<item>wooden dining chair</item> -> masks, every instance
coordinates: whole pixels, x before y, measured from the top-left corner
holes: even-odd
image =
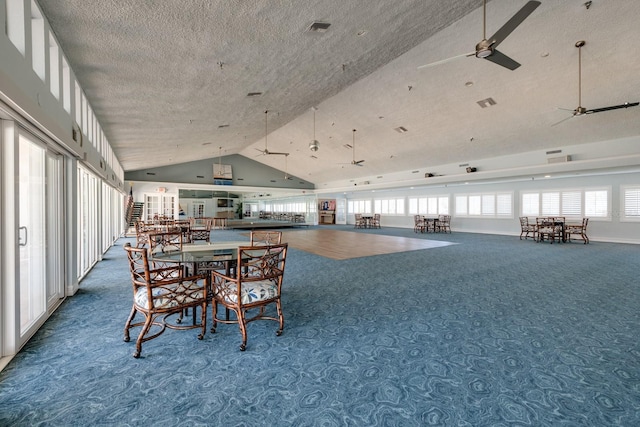
[[[582,240],[583,240],[583,244],[589,243],[589,239],[586,232],[588,223],[590,218],[583,218],[580,224],[565,224],[565,233],[567,237],[567,241],[571,241],[571,235],[576,236]]]
[[[538,237],[537,241],[540,242],[545,241],[545,237],[552,244],[557,240],[562,242],[563,238],[564,222],[564,217],[537,217],[536,220],[537,235]]]
[[[262,246],[267,245],[280,244],[282,240],[282,231],[264,230],[252,230],[250,236],[250,246]]]
[[[414,231],[415,233],[419,232],[424,233],[425,229],[425,221],[422,215],[414,215]]]
[[[142,327],[136,341],[136,349],[132,356],[136,358],[140,357],[143,343],[159,336],[168,328],[177,330],[200,329],[198,339],[202,340],[206,331],[207,299],[208,280],[206,275],[197,275],[185,277],[179,264],[160,268],[152,268],[149,261],[149,251],[145,248],[134,248],[127,242],[124,248],[127,253],[133,288],[133,303],[131,312],[126,322],[124,330],[124,342],[130,342],[130,330],[135,327]],[[191,307],[194,319],[192,324],[182,323],[183,314]],[[201,307],[200,322],[196,321],[196,307]],[[134,321],[138,312],[145,319]]]
[[[537,236],[537,225],[534,223],[529,223],[528,217],[519,217],[521,229],[520,241],[524,235],[525,241],[530,235],[535,241]]]
[[[378,213],[377,213],[373,215],[371,223],[371,228],[381,228],[381,215]]]
[[[240,350],[245,351],[247,344],[247,324],[257,320],[272,320],[278,322],[279,326],[276,332],[277,337],[282,334],[284,326],[284,319],[281,301],[281,295],[287,251],[287,243],[273,245],[259,246],[244,246],[238,248],[237,260],[237,267],[234,275],[227,275],[221,271],[212,271],[212,325],[211,332],[215,333],[218,322],[223,323],[238,323],[242,338]],[[218,304],[236,313],[235,319],[218,319]],[[270,305],[275,305],[275,313],[266,310]]]
[[[210,240],[212,224],[212,219],[208,218],[190,218],[190,232],[191,242],[203,241],[208,243]]]
[[[437,231],[447,233],[445,232],[451,233],[450,223],[451,219],[451,215],[439,215],[438,218],[436,227]]]
[[[355,215],[354,213],[355,221],[354,228],[365,228],[366,224],[365,219],[364,219],[362,214],[358,213],[356,213]]]

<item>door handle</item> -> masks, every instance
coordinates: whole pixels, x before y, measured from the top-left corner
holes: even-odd
[[[26,226],[23,226],[19,227],[19,246],[25,246],[27,245],[28,237],[28,230]],[[22,233],[20,233],[23,229],[24,231],[24,243],[22,240]]]

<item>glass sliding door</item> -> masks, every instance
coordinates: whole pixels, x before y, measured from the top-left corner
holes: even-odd
[[[46,155],[46,228],[47,302],[47,309],[50,311],[58,305],[64,297],[64,241],[64,205],[63,178],[64,174],[63,165],[63,156],[49,151]]]
[[[46,149],[20,134],[18,151],[19,201],[19,313],[20,338],[28,335],[30,331],[46,313],[46,229],[45,225],[46,203],[45,180]]]
[[[18,171],[19,241],[19,319],[21,340],[31,335],[48,315],[50,309],[54,309],[64,296],[64,256],[62,211],[63,207],[63,167],[62,156],[47,150],[46,146],[27,134],[22,132],[18,138]]]

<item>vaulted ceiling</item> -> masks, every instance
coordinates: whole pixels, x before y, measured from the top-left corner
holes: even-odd
[[[590,114],[565,120],[578,105],[590,109],[640,101],[639,0],[545,0],[497,48],[522,65],[513,71],[478,57],[463,57],[426,68],[419,66],[473,51],[483,36],[483,8],[481,0],[342,0],[218,1],[40,0],[39,4],[50,23],[125,172],[236,153],[283,170],[283,156],[262,156],[259,149],[288,153],[287,172],[316,184],[427,167],[466,162],[473,160],[640,135],[640,107]],[[486,34],[491,35],[528,2],[524,0],[491,0],[486,7]],[[580,104],[578,54],[575,43],[583,39]],[[325,31],[309,31],[314,22],[331,24]],[[355,137],[355,160],[365,160],[362,166],[351,165]],[[316,153],[308,148],[313,139],[320,141]]]

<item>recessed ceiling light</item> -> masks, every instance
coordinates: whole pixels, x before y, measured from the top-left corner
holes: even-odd
[[[368,32],[365,30],[361,30],[357,32],[358,37],[359,36],[362,36],[366,34]]]
[[[549,56],[549,52],[543,52],[539,55],[544,58],[545,58]]]
[[[475,84],[471,81],[467,81],[465,84],[466,87],[470,87],[474,85]]]

